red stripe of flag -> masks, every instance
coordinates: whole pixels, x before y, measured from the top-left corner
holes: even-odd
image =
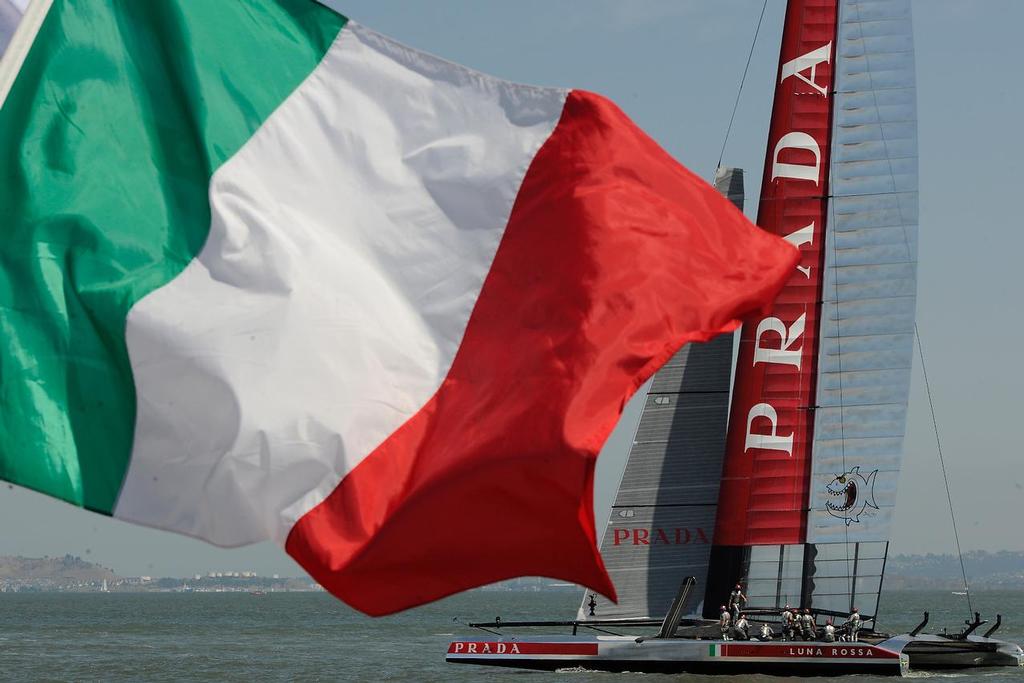
[[[686,342],[707,339],[736,327],[739,319],[770,302],[796,264],[797,250],[753,226],[709,185],[677,163],[606,98],[574,90],[567,99],[560,122],[533,161],[522,183],[505,233],[449,373],[432,399],[343,479],[329,497],[296,523],[285,549],[326,589],[366,614],[386,614],[485,584],[521,575],[541,575],[584,584],[609,596],[616,595],[596,547],[592,495],[595,459],[630,396]]]

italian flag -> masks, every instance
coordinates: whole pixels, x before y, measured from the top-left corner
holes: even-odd
[[[0,64],[0,478],[101,513],[232,547],[273,538],[330,592],[367,614],[383,614],[516,575],[547,575],[615,595],[596,548],[592,495],[595,458],[630,395],[685,343],[727,332],[773,298],[796,264],[797,250],[755,228],[711,187],[678,164],[607,100],[592,93],[509,83],[406,47],[310,0],[34,0]]]

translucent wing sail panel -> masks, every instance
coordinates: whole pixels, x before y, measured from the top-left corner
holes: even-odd
[[[916,90],[909,0],[866,1],[840,0],[835,93],[830,182],[831,196],[826,240],[815,422],[808,521],[809,588],[812,607],[846,612],[856,605],[863,615],[876,614],[902,458],[910,380],[915,314],[918,228]]]

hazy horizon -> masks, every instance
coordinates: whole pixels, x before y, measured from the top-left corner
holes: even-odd
[[[1016,394],[1024,378],[1016,353],[1022,328],[1014,283],[1024,239],[1015,211],[1021,183],[1024,136],[1019,120],[1024,98],[1018,87],[1016,33],[1024,18],[1024,3],[1001,1],[983,5],[918,0],[914,3],[919,97],[920,227],[918,318],[964,550],[1024,550],[1024,536],[1009,526],[1019,517],[1024,484],[1016,440],[1015,408],[1023,404]],[[609,96],[680,161],[705,178],[711,178],[761,5],[760,0],[674,1],[599,0],[584,6],[569,0],[530,0],[511,5],[450,0],[419,4],[360,0],[335,4],[353,19],[414,46],[509,80],[589,89]],[[181,576],[213,570],[254,570],[262,574],[297,575],[302,571],[277,547],[267,543],[235,550],[218,549],[196,540],[126,524],[14,487],[0,487],[0,513],[6,521],[0,554],[34,556],[72,554],[114,568],[118,573]],[[890,553],[955,553],[919,359],[915,356],[903,473]],[[747,215],[755,215],[784,3],[770,1],[723,163],[747,169]],[[599,459],[595,509],[602,529],[638,412],[633,404]]]

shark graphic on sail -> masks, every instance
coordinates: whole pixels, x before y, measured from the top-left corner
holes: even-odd
[[[860,467],[856,465],[853,469],[835,477],[826,487],[828,494],[835,500],[826,500],[825,505],[828,512],[833,516],[844,520],[847,526],[855,522],[859,523],[863,514],[869,509],[878,510],[878,506],[874,499],[874,481],[879,470],[874,470],[866,477],[859,473]]]

